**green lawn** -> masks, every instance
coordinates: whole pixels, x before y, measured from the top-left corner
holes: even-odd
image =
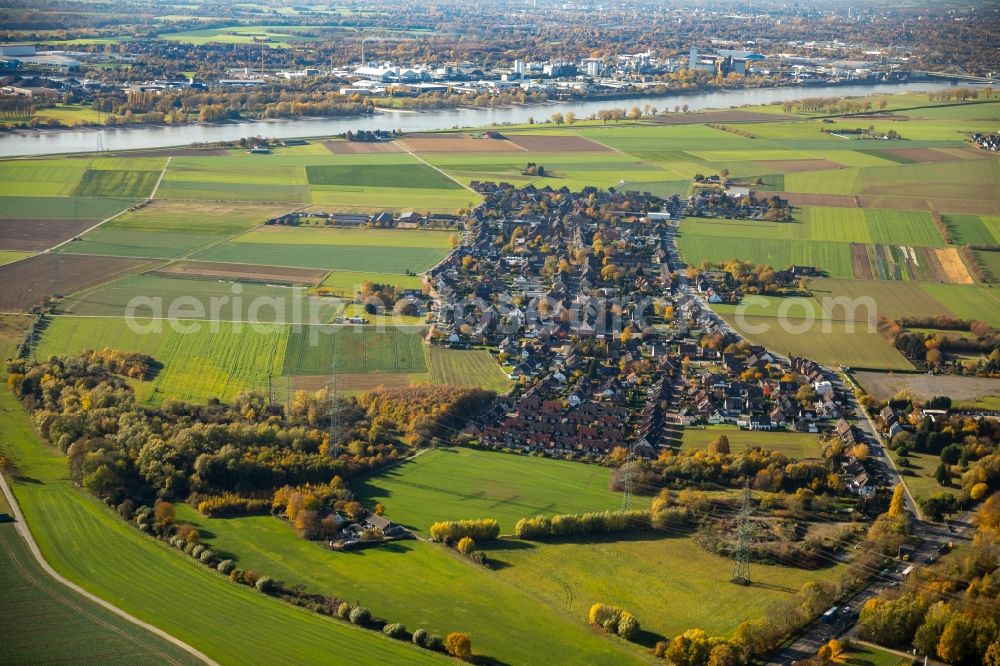
[[[259,242],[243,242],[242,238],[217,245],[194,256],[197,260],[306,268],[329,269],[340,271],[363,272],[376,267],[387,273],[404,274],[408,271],[418,273],[429,269],[439,262],[447,253],[447,249],[428,247],[396,247],[381,245],[360,246],[356,245],[326,245],[307,242],[299,244],[280,242],[272,245]]]
[[[710,427],[702,428],[684,427],[682,439],[682,448],[705,448],[711,442],[724,435],[729,439],[731,452],[736,453],[757,447],[780,452],[793,459],[818,458],[822,455],[819,437],[815,434],[792,432],[760,432],[741,430],[734,427]]]
[[[213,397],[228,400],[247,390],[268,390],[271,376],[280,374],[288,332],[287,325],[276,325],[257,328],[226,322],[177,322],[179,326],[197,327],[189,333],[177,330],[167,321],[138,322],[154,329],[148,332],[142,329],[133,330],[123,318],[62,316],[55,318],[46,328],[36,352],[39,357],[76,353],[85,349],[109,348],[148,354],[164,366],[153,379],[135,384],[138,398],[155,405],[172,398],[204,402]]]
[[[389,516],[402,524],[425,531],[434,521],[479,518],[499,519],[502,533],[513,533],[514,523],[523,517],[615,509],[621,505],[621,495],[609,489],[611,470],[600,466],[460,448],[432,450],[390,470],[351,483],[352,487],[365,504],[384,503]]]
[[[834,663],[849,666],[910,666],[913,660],[882,650],[855,643],[850,648],[839,655]]]
[[[228,582],[223,577],[167,546],[139,533],[116,516],[107,507],[73,487],[67,479],[66,458],[39,439],[30,420],[9,391],[0,391],[0,448],[16,459],[23,480],[14,483],[14,492],[45,558],[59,573],[93,593],[190,644],[224,664],[352,661],[364,653],[367,664],[440,663],[440,658],[397,641],[316,615]],[[77,655],[88,649],[102,649],[98,646],[77,646]],[[141,661],[138,653],[125,662]],[[13,349],[8,342],[5,354]]]
[[[388,327],[382,330],[374,326],[347,326],[325,327],[307,326],[294,330],[290,333],[285,353],[283,375],[323,375],[331,373],[335,361],[337,371],[350,373],[363,372],[418,373],[427,371],[423,344],[423,328]]]
[[[511,383],[507,376],[500,367],[495,357],[486,350],[454,350],[433,346],[429,349],[431,381],[436,384],[481,387],[503,393],[510,389]]]

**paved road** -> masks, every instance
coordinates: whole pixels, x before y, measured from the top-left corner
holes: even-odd
[[[0,488],[7,500],[15,521],[17,531],[25,541],[32,555],[44,572],[51,577],[80,595],[114,613],[126,620],[145,629],[185,651],[211,666],[219,666],[216,662],[200,651],[154,626],[139,619],[134,616],[89,592],[65,578],[55,571],[44,558],[27,524],[17,501],[5,478],[0,474]]]
[[[832,638],[844,635],[851,636],[854,631],[854,613],[861,608],[866,600],[888,587],[899,583],[899,574],[906,565],[898,565],[884,576],[874,576],[867,586],[842,605],[848,607],[831,623],[815,622],[789,645],[771,656],[766,663],[778,666],[787,666],[816,655],[818,648]],[[955,541],[971,539],[971,512],[947,525],[937,525],[923,521],[920,509],[904,483],[906,508],[914,517],[914,533],[922,540],[910,560],[917,565],[926,564],[935,559],[942,544]],[[891,486],[904,482],[891,458],[879,432],[872,420],[857,401],[843,374],[823,365],[824,372],[840,394],[846,397],[848,407],[857,416],[854,423],[871,449],[873,459]],[[677,271],[679,291],[677,298],[678,306],[691,301],[700,308],[702,324],[709,323],[723,332],[742,338],[743,336],[712,310],[702,296],[691,288],[685,273],[686,265],[681,261],[673,233],[669,235],[668,257],[671,269]],[[788,358],[770,351],[777,361],[789,364]]]

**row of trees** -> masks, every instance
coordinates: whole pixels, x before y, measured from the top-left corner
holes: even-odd
[[[549,538],[614,533],[650,529],[652,526],[650,510],[625,510],[572,514],[563,514],[550,517],[540,516],[533,518],[523,518],[516,523],[514,534],[516,538],[532,540]]]
[[[499,537],[500,531],[499,523],[494,519],[476,519],[474,520],[444,521],[437,522],[431,525],[429,531],[432,540],[449,545],[458,544],[463,538],[469,538],[475,541],[490,541],[495,540]]]

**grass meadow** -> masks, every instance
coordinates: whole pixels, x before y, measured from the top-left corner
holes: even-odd
[[[284,208],[245,204],[180,202],[156,200],[152,205],[124,214],[84,235],[81,240],[65,245],[61,251],[77,254],[148,257],[170,259],[185,257],[200,249],[220,243],[263,222],[274,215],[284,212]]]
[[[195,331],[187,333],[177,331],[166,322],[147,322],[151,326],[159,325],[159,332],[138,332],[131,330],[120,317],[55,317],[45,330],[35,352],[40,357],[77,353],[86,349],[107,348],[144,353],[153,357],[162,367],[151,380],[134,383],[138,399],[155,405],[169,399],[176,399],[203,402],[213,397],[228,400],[247,390],[268,390],[271,377],[281,373],[289,328],[284,325],[267,326],[267,330],[258,330],[250,326],[225,322],[181,322],[181,325],[197,327]]]
[[[365,272],[377,267],[381,272],[401,274],[422,272],[436,265],[448,252],[447,247],[420,246],[396,246],[388,243],[382,244],[386,239],[378,236],[369,236],[371,245],[317,243],[317,236],[308,234],[298,237],[280,238],[274,234],[267,234],[263,243],[259,240],[264,232],[253,232],[200,252],[193,257],[200,260],[305,268],[327,269],[351,272]],[[328,233],[325,229],[318,233]]]
[[[658,536],[634,535],[630,538],[595,537],[582,542],[501,542],[498,548],[489,550],[488,555],[502,562],[496,575],[514,586],[527,590],[543,604],[570,617],[585,617],[591,605],[597,602],[609,603],[634,611],[644,630],[670,637],[691,628],[702,628],[711,635],[728,635],[742,620],[764,616],[768,605],[796,591],[809,581],[836,581],[841,572],[838,567],[811,571],[778,566],[755,565],[750,569],[754,583],[749,589],[731,584],[732,560],[706,552],[685,532],[676,532]]]
[[[417,530],[426,531],[434,521],[479,518],[496,518],[500,523],[502,533],[513,533],[514,524],[521,518],[545,514],[585,512],[619,508],[621,501],[620,493],[610,490],[611,470],[600,466],[460,448],[431,450],[386,471],[352,482],[352,486],[361,501],[369,505],[380,502],[386,506],[386,514],[394,520]]]
[[[222,664],[298,662],[349,661],[362,652],[369,663],[385,664],[414,663],[442,663],[441,658],[403,643],[310,613],[234,584],[163,543],[159,543],[128,525],[103,504],[73,487],[67,477],[65,457],[39,438],[31,421],[9,391],[0,391],[0,448],[17,461],[22,480],[15,480],[12,487],[44,557],[59,573],[93,593],[195,647]],[[5,353],[11,354],[14,343],[6,342]],[[140,655],[133,654],[126,661],[140,661]]]
[[[480,387],[502,393],[510,389],[512,384],[507,376],[500,367],[495,357],[486,350],[453,350],[434,346],[429,348],[429,366],[432,383],[450,385]]]
[[[742,322],[734,314],[723,312],[722,316],[737,330],[741,331],[752,341],[787,356],[803,356],[824,364],[884,369],[912,370],[914,366],[876,332],[861,326],[856,327],[852,333],[847,334],[847,324],[842,321],[811,321],[790,317],[786,318],[784,327],[772,317],[763,317],[751,315],[742,317]]]
[[[7,664],[24,663],[46,663],[63,660],[70,654],[77,662],[148,664],[201,664],[199,660],[142,628],[136,626],[98,605],[86,600],[50,577],[34,560],[25,542],[17,532],[15,522],[0,524],[0,586],[4,591],[4,620],[0,625],[0,661]],[[0,495],[0,513],[8,510]]]
[[[383,330],[373,326],[358,326],[345,325],[334,327],[304,327],[290,332],[284,356],[283,375],[329,375],[335,365],[337,372],[353,373],[362,372],[419,373],[427,371],[421,328],[388,327]]]

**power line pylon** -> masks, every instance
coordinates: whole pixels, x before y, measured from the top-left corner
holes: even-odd
[[[625,511],[631,510],[632,501],[632,497],[634,493],[636,457],[634,453],[630,452],[622,466],[622,477],[623,493],[622,510]]]
[[[332,373],[330,383],[328,390],[329,406],[329,429],[328,433],[329,441],[329,452],[331,456],[339,454],[340,444],[343,433],[343,425],[340,400],[340,395],[339,378],[336,368],[335,360],[332,365]]]
[[[753,500],[750,485],[748,481],[743,494],[735,531],[736,541],[736,546],[734,554],[734,568],[732,582],[741,585],[747,586],[751,584],[750,571],[750,565],[752,538],[752,527],[751,518],[753,506]]]

